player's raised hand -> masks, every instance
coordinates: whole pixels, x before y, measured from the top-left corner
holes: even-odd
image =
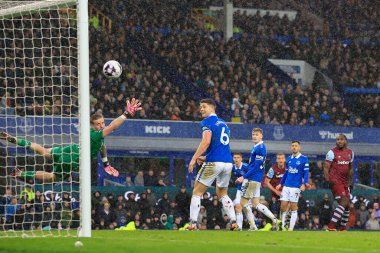
[[[280,189],[282,185],[280,184],[276,186],[276,190],[280,190]]]
[[[134,116],[135,112],[141,110],[142,110],[141,103],[138,99],[132,98],[131,101],[127,100],[126,111],[129,116]]]

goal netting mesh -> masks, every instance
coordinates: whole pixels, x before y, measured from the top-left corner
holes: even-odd
[[[69,172],[65,166],[64,173],[58,170],[69,161],[59,157],[69,150],[62,147],[78,143],[78,68],[77,25],[76,2],[60,0],[36,1],[18,1],[0,1],[0,132],[5,132],[17,138],[17,144],[13,143],[10,137],[4,140],[5,133],[2,133],[0,143],[0,230],[0,237],[23,236],[75,235],[80,223],[79,200],[79,176],[77,166],[72,166]],[[37,151],[34,142],[42,146],[47,154]],[[41,175],[44,175],[45,180],[41,180]]]

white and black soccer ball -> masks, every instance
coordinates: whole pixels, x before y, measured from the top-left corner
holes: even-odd
[[[104,75],[108,78],[119,78],[122,73],[122,68],[121,64],[117,61],[113,60],[109,60],[111,61],[106,62],[103,67],[103,71]]]

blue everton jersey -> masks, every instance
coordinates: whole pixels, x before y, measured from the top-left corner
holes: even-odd
[[[254,146],[251,152],[248,167],[248,172],[244,174],[244,178],[250,180],[260,182],[263,180],[264,172],[265,172],[264,168],[264,164],[266,159],[267,152],[265,144],[261,141]]]
[[[306,184],[308,179],[309,166],[309,162],[307,157],[301,154],[297,155],[299,156],[294,156],[292,155],[287,158],[286,165],[287,165],[283,179],[281,180],[281,184],[282,184],[287,187],[298,188],[303,184]]]
[[[230,133],[229,129],[227,125],[223,120],[219,118],[214,114],[213,114],[208,117],[202,120],[201,123],[202,131],[211,131],[212,133],[211,143],[206,152],[206,162],[221,162],[232,163],[232,157],[230,149]]]
[[[248,170],[248,164],[244,163],[242,163],[238,169],[234,163],[232,170],[233,179],[234,181],[238,178],[244,175]],[[241,188],[242,184],[235,184],[237,190],[241,190]]]

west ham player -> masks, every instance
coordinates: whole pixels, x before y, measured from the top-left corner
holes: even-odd
[[[289,227],[289,231],[293,231],[298,215],[297,211],[298,209],[298,202],[300,191],[305,191],[305,184],[308,188],[310,186],[307,184],[308,180],[309,165],[308,158],[300,153],[301,146],[299,141],[293,141],[291,145],[292,155],[287,158],[286,162],[286,166],[285,173],[276,189],[278,190],[284,185],[280,198],[281,202],[282,222],[282,229],[285,230],[285,224],[286,214],[288,210],[290,204],[291,215]]]
[[[285,172],[285,163],[286,159],[284,153],[278,153],[276,156],[276,162],[269,170],[266,175],[265,182],[265,184],[270,190],[273,198],[274,197],[279,200],[281,193],[281,189],[279,190],[275,189],[280,182]]]
[[[266,147],[263,141],[263,133],[262,129],[258,128],[254,128],[252,131],[252,139],[255,145],[252,149],[248,166],[248,170],[243,176],[239,177],[236,181],[238,183],[242,183],[242,196],[240,204],[242,206],[250,225],[250,230],[258,230],[255,224],[254,217],[249,201],[251,200],[253,207],[259,211],[263,213],[272,220],[274,226],[277,226],[277,219],[269,209],[264,205],[260,203],[260,192],[261,182],[263,181],[264,173],[264,163],[266,159],[267,152]]]
[[[198,172],[194,186],[190,207],[190,224],[187,230],[192,230],[197,229],[197,220],[200,209],[201,196],[212,184],[216,180],[216,192],[225,212],[230,219],[231,224],[230,228],[233,230],[237,230],[236,217],[232,200],[231,200],[227,194],[232,168],[232,159],[229,142],[230,142],[230,132],[228,127],[224,120],[218,118],[215,112],[216,105],[214,101],[210,99],[204,99],[200,101],[200,113],[203,119],[201,123],[202,131],[202,139],[189,164],[188,169],[190,173],[192,172],[195,164],[200,157],[204,162],[201,168]],[[206,157],[201,157],[204,153]]]
[[[277,198],[275,199],[279,200],[281,193],[282,188],[278,190],[276,188],[277,186],[280,182],[285,172],[285,167],[286,158],[284,153],[278,153],[276,156],[276,162],[269,170],[266,175],[265,180],[265,185],[270,189],[272,197]],[[289,214],[286,220],[287,224],[290,218],[290,217]],[[282,213],[280,212],[279,222],[281,223],[281,215]]]
[[[235,179],[234,182],[238,178],[244,175],[248,170],[248,166],[247,164],[242,162],[242,155],[239,153],[235,153],[234,152],[233,157],[234,164],[232,169],[232,173]],[[237,189],[236,196],[233,202],[235,206],[236,218],[237,223],[239,227],[239,229],[242,229],[243,220],[242,207],[240,204],[242,194],[241,189],[242,184],[240,183],[235,183],[236,189]]]
[[[67,146],[60,147],[46,148],[36,143],[31,142],[24,139],[14,137],[5,132],[0,132],[0,138],[17,145],[25,147],[53,161],[53,172],[39,171],[23,171],[17,170],[15,174],[18,176],[29,178],[34,178],[46,182],[62,181],[71,176],[71,172],[78,172],[79,168],[79,145],[75,144]],[[99,151],[102,153],[103,162],[106,164],[105,169],[107,173],[116,176],[120,173],[108,164],[104,142],[104,137],[110,134],[115,130],[129,117],[134,115],[136,111],[142,110],[140,101],[133,98],[130,103],[128,99],[126,106],[126,110],[122,115],[115,119],[107,126],[105,126],[104,119],[101,114],[96,114],[92,115],[90,120],[91,122],[90,136],[91,142],[90,147],[91,159],[95,159]]]
[[[328,152],[326,156],[326,160],[324,164],[324,175],[327,182],[330,182],[330,187],[334,197],[337,201],[339,205],[335,209],[329,224],[328,223],[327,231],[337,231],[336,225],[339,221],[340,223],[339,231],[346,231],[346,225],[348,221],[350,206],[350,192],[349,187],[352,183],[353,169],[353,164],[354,154],[352,150],[347,147],[347,137],[343,134],[339,134],[336,139],[336,146]]]

